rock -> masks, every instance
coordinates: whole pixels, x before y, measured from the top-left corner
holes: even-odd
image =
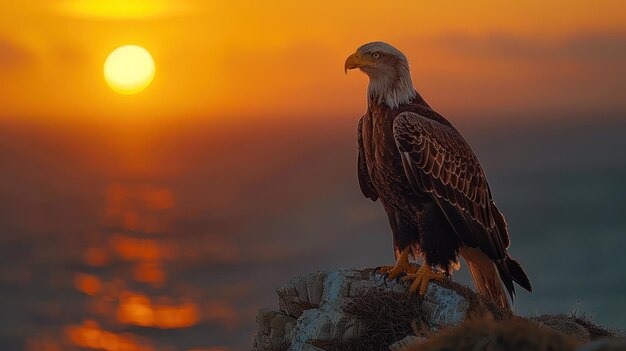
[[[626,338],[622,337],[617,338],[604,338],[596,340],[586,344],[580,348],[575,351],[622,351],[626,350]]]
[[[548,315],[532,318],[511,318],[512,314],[464,286],[448,280],[430,283],[423,298],[408,291],[408,284],[394,281],[384,282],[381,275],[373,273],[371,268],[345,269],[330,272],[316,272],[293,278],[276,289],[279,306],[277,310],[260,309],[257,316],[258,329],[253,344],[253,351],[287,351],[400,350],[410,349],[419,342],[420,346],[427,345],[433,339],[449,331],[459,331],[461,340],[468,339],[462,328],[471,328],[472,322],[464,323],[469,316],[485,316],[486,325],[496,329],[501,327],[503,333],[513,333],[512,339],[519,337],[518,327],[507,329],[508,324],[515,326],[515,320],[525,321],[527,330],[523,335],[543,335],[550,340],[561,340],[550,335],[555,335],[576,347],[582,343],[614,334],[584,318],[562,315]],[[593,342],[576,351],[601,351],[626,350],[624,338]],[[428,335],[428,339],[414,334]]]
[[[312,341],[319,342],[326,342],[336,340],[344,340],[359,337],[359,330],[362,329],[359,321],[349,314],[344,313],[343,309],[349,301],[350,285],[355,282],[362,282],[371,278],[358,271],[350,270],[341,270],[325,274],[319,272],[318,276],[325,276],[319,305],[305,311],[298,317],[297,324],[292,334],[290,351],[302,350],[302,346]],[[301,290],[301,295],[292,300],[297,301],[298,306],[284,306],[284,311],[292,311],[297,310],[302,300],[306,298]],[[309,275],[304,279],[310,279]],[[302,285],[300,282],[295,285]]]
[[[532,319],[541,324],[549,327],[555,330],[564,334],[572,336],[576,338],[581,341],[586,342],[591,339],[589,331],[585,327],[578,323],[577,323],[575,319],[569,316],[562,314],[555,315],[544,315]]]
[[[390,345],[389,348],[390,351],[402,351],[413,346],[423,340],[425,339],[414,335],[410,335],[397,342]]]
[[[431,327],[437,328],[447,326],[452,326],[457,325],[464,321],[469,307],[469,301],[454,290],[435,284],[429,284],[427,291],[422,302],[422,311],[429,316],[428,322]]]
[[[398,283],[394,281],[385,283],[380,275],[374,274],[372,269],[345,269],[332,272],[316,272],[293,278],[276,289],[279,307],[278,311],[260,310],[257,318],[258,328],[253,350],[273,350],[286,349],[290,351],[310,350],[314,347],[327,343],[348,342],[362,337],[367,328],[366,322],[353,314],[345,311],[346,306],[352,303],[355,298],[369,292],[386,292],[400,294],[408,294],[408,284]],[[422,320],[428,325],[436,328],[455,325],[463,321],[468,313],[469,303],[462,295],[452,289],[434,283],[429,285],[423,301],[424,315],[414,317]]]
[[[260,351],[271,351],[286,350],[290,344],[290,339],[291,331],[295,325],[296,321],[294,317],[289,316],[277,311],[266,309],[260,309],[257,315],[257,323],[258,329],[253,344],[253,349]]]
[[[325,350],[315,346],[308,344],[303,344],[301,348],[298,350],[303,351],[325,351]]]
[[[324,272],[317,272],[298,277],[293,278],[275,290],[278,296],[280,309],[287,314],[298,318],[305,310],[317,307],[320,304],[324,287],[324,282],[328,273]]]

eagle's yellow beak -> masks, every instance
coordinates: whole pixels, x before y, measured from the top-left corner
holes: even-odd
[[[361,57],[361,55],[357,53],[354,53],[347,58],[344,65],[344,71],[347,75],[347,71],[351,69],[359,68],[363,67],[372,63],[372,62],[368,60],[365,58]]]
[[[358,54],[354,53],[347,58],[344,65],[344,71],[346,75],[348,70],[358,68],[360,63],[360,58]]]

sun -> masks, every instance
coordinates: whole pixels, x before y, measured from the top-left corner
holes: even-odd
[[[155,64],[151,55],[145,48],[135,45],[126,45],[117,48],[109,54],[104,64],[103,71],[105,80],[110,87],[115,91],[122,94],[134,94],[142,91],[148,87],[153,81],[155,73]]]

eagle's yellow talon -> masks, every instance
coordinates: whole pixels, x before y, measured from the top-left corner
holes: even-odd
[[[387,273],[396,267],[394,266],[381,266],[376,269],[377,274],[378,273],[383,274]]]
[[[410,292],[413,293],[419,290],[419,295],[423,296],[426,292],[428,285],[431,280],[443,280],[444,276],[442,272],[433,272],[427,264],[423,264],[416,273],[409,274],[401,279],[404,281],[408,281],[414,278],[414,280],[409,289]]]
[[[407,274],[406,276],[402,277],[402,281],[405,282],[410,281],[408,280],[416,279],[416,274],[414,273],[412,274]]]
[[[411,274],[416,272],[417,268],[409,262],[408,256],[410,251],[410,247],[406,247],[401,253],[397,260],[396,264],[393,266],[383,266],[376,270],[380,273],[385,275],[387,280],[392,280],[398,277],[403,273]]]

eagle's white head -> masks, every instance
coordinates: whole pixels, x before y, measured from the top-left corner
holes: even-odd
[[[405,55],[400,51],[394,47],[384,42],[370,42],[358,48],[357,51],[346,59],[344,68],[346,73],[350,69],[358,68],[369,76],[368,96],[371,100],[380,104],[384,103],[391,108],[396,108],[400,105],[409,103],[417,94],[412,84],[408,61]]]

